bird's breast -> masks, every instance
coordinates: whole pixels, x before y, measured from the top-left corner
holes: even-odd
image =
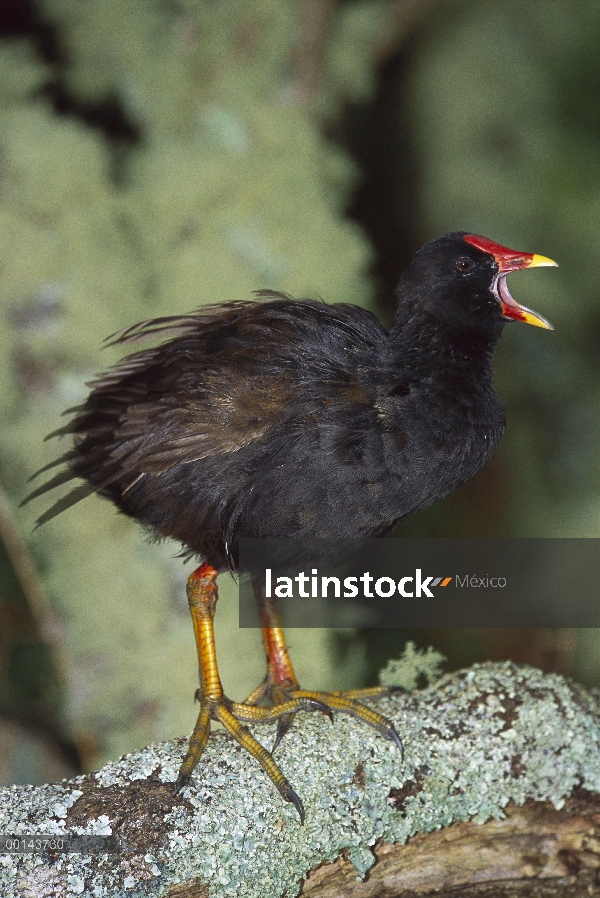
[[[504,411],[499,399],[493,389],[471,393],[450,395],[445,387],[428,393],[427,401],[418,395],[403,397],[380,421],[383,451],[389,476],[389,488],[395,495],[400,516],[431,503],[446,495],[480,470],[494,452],[505,429]]]

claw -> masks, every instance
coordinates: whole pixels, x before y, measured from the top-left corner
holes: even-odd
[[[299,815],[301,824],[304,824],[305,815],[303,805],[297,793],[287,783],[287,788],[281,792],[282,797],[288,802],[293,803]]]
[[[189,776],[185,775],[180,772],[176,781],[174,789],[172,794],[175,796],[188,784],[189,780]]]
[[[329,718],[331,723],[334,724],[334,716],[332,711],[330,707],[324,703],[315,699],[311,699],[310,702],[311,710],[320,711],[325,714]]]
[[[271,752],[273,754],[280,743],[291,727],[293,720],[293,714],[286,714],[279,718],[277,728],[276,736]]]
[[[288,714],[282,715],[278,721],[276,737],[271,750],[272,754],[281,742],[283,738],[290,729],[296,712]],[[334,723],[334,717],[333,713],[327,704],[316,699],[303,699],[304,703],[303,706],[305,710],[315,711],[319,711],[327,716],[332,724]]]
[[[394,727],[390,726],[386,734],[387,738],[395,743],[399,750],[401,754],[401,759],[404,760],[404,751],[403,744],[400,737]]]

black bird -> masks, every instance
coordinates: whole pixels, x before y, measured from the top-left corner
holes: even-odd
[[[402,747],[392,723],[357,700],[368,692],[342,695],[301,690],[292,668],[274,600],[257,591],[267,658],[267,676],[243,704],[230,701],[223,693],[217,667],[213,631],[217,572],[236,568],[239,537],[281,538],[370,537],[386,533],[399,519],[456,489],[488,461],[505,429],[504,410],[492,384],[492,354],[506,323],[514,319],[550,329],[547,320],[514,302],[505,283],[508,271],[557,264],[542,256],[511,251],[483,237],[461,232],[434,239],[419,250],[398,284],[396,322],[389,332],[372,313],[352,305],[300,300],[272,291],[259,291],[260,302],[237,302],[207,307],[193,313],[141,322],[112,336],[112,343],[127,345],[148,337],[168,337],[161,345],[134,353],[91,383],[90,395],[67,426],[50,435],[74,434],[73,448],[46,469],[64,462],[67,468],[33,492],[26,501],[76,477],[85,481],[39,518],[39,525],[94,491],[161,537],[171,537],[205,561],[188,579],[188,593],[200,663],[200,713],[175,789],[186,785],[207,741],[211,719],[218,720],[258,760],[286,800],[293,802],[303,819],[303,805],[272,757],[242,722],[279,721],[276,745],[298,710],[345,711],[365,721]]]

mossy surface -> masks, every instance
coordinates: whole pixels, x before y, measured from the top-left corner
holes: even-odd
[[[211,898],[244,894],[256,898],[276,898],[286,892],[294,896],[305,873],[324,860],[334,860],[345,849],[362,878],[373,863],[372,847],[376,841],[403,842],[416,832],[428,832],[457,821],[501,819],[508,802],[549,801],[559,809],[575,787],[600,792],[600,707],[598,698],[557,676],[507,663],[482,665],[445,677],[421,693],[391,696],[376,705],[394,721],[406,744],[404,762],[395,747],[353,720],[338,715],[333,726],[321,714],[304,715],[286,737],[276,757],[302,798],[306,809],[306,825],[301,826],[293,806],[286,805],[252,760],[223,734],[212,738],[191,786],[175,800],[166,784],[174,782],[185,746],[182,740],[157,746],[132,754],[88,777],[34,790],[3,790],[0,829],[16,833],[37,831],[52,832],[120,833],[131,848],[120,859],[70,855],[51,865],[30,855],[0,857],[0,883],[9,898],[42,883],[57,889],[55,894],[118,898],[146,894],[164,896],[172,884],[195,879],[208,886]],[[257,728],[258,737],[268,743],[273,728]]]

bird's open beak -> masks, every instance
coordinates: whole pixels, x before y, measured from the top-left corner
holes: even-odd
[[[520,305],[512,298],[506,283],[506,275],[513,271],[532,267],[557,266],[556,262],[541,255],[514,251],[493,242],[485,238],[475,235],[466,235],[464,239],[468,243],[492,255],[498,265],[498,276],[493,288],[501,306],[503,317],[520,321],[547,329],[553,329],[552,325],[544,318],[526,307]]]

